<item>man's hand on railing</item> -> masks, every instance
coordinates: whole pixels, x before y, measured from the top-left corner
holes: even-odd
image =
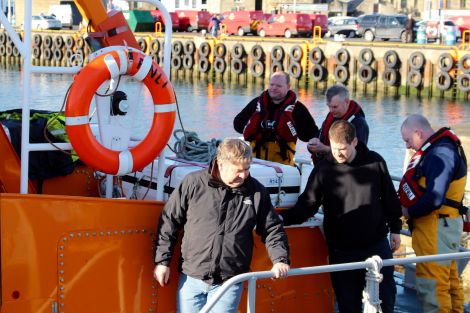
[[[392,233],[391,235],[390,233],[390,243],[392,252],[394,252],[398,250],[401,244],[401,239],[400,234],[396,234]]]
[[[170,274],[170,269],[168,266],[162,265],[157,265],[154,270],[154,277],[162,287],[166,285],[168,282]]]
[[[272,271],[274,275],[273,279],[276,279],[283,278],[287,277],[287,274],[290,268],[291,267],[287,264],[280,262],[279,262],[275,264],[274,265],[271,270],[271,273]]]

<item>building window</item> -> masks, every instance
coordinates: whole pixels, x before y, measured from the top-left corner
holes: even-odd
[[[196,8],[197,6],[197,2],[196,4],[197,1],[196,0],[192,0],[192,8]]]
[[[175,0],[175,8],[180,8],[180,1],[179,0]]]
[[[185,0],[185,7],[189,7],[190,3],[189,5],[189,0]]]
[[[202,0],[201,3],[203,5],[207,5],[207,0]]]

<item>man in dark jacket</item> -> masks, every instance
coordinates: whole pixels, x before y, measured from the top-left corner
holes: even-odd
[[[246,141],[250,141],[250,144],[253,149],[255,157],[294,166],[294,158],[297,139],[305,142],[318,135],[318,129],[313,118],[307,108],[298,100],[296,95],[290,88],[290,77],[284,72],[276,72],[271,76],[268,89],[263,92],[260,96],[252,100],[234,119],[234,129],[243,135]]]
[[[340,120],[333,123],[328,133],[331,145],[331,152],[315,166],[308,180],[305,190],[299,197],[297,204],[291,209],[282,212],[285,226],[303,222],[318,211],[319,207],[323,204],[324,220],[324,231],[329,251],[329,263],[333,264],[364,261],[375,254],[384,259],[392,258],[392,252],[400,247],[401,207],[385,162],[381,156],[368,148],[356,138],[354,124]],[[339,312],[362,312],[362,294],[365,284],[365,270],[332,272],[330,275],[338,304]],[[393,313],[396,291],[392,267],[384,267],[381,271],[384,279],[380,284],[380,295],[382,311],[386,313]],[[386,236],[391,232],[391,248]]]
[[[163,287],[168,281],[170,272],[169,265],[179,230],[184,229],[181,250],[182,257],[180,267],[182,272],[179,283],[177,297],[177,312],[199,312],[207,301],[217,290],[223,282],[236,275],[249,271],[253,248],[253,229],[265,242],[270,258],[274,265],[271,270],[275,278],[285,277],[289,269],[289,253],[287,237],[284,231],[281,220],[274,210],[268,192],[263,185],[249,175],[249,171],[252,155],[250,147],[240,139],[225,139],[218,147],[217,156],[208,169],[188,174],[171,195],[161,215],[158,229],[154,276]],[[231,287],[218,302],[211,312],[236,312],[244,284],[240,283]]]
[[[324,121],[320,130],[318,138],[314,138],[309,141],[307,148],[312,155],[312,160],[316,163],[330,152],[330,148],[328,135],[329,129],[333,123],[338,120],[346,120],[350,122],[355,126],[357,139],[361,142],[367,145],[369,134],[369,129],[362,107],[356,102],[350,99],[349,91],[344,85],[332,85],[326,92],[326,100],[329,112]]]

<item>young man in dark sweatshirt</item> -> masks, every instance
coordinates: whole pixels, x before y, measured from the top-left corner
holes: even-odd
[[[317,212],[322,204],[324,215],[324,231],[329,250],[329,263],[333,264],[363,261],[376,254],[385,259],[392,258],[392,252],[400,247],[401,207],[385,162],[379,154],[370,150],[357,139],[354,125],[347,121],[340,120],[333,123],[329,131],[329,137],[332,151],[316,165],[310,176],[304,192],[299,197],[297,204],[292,209],[281,212],[285,225],[302,223]],[[362,294],[365,284],[365,270],[331,272],[330,274],[340,313],[362,311]],[[380,285],[381,308],[384,313],[393,312],[396,292],[392,266],[382,268],[383,280]],[[389,244],[387,236],[390,231],[391,235]]]

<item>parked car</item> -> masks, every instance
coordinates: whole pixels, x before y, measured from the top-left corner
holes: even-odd
[[[261,11],[231,11],[229,12],[225,12],[221,14],[221,21],[225,28],[225,32],[230,35],[235,34],[242,36],[249,33],[256,34],[257,32],[257,26],[261,21],[265,20],[265,14]],[[209,30],[211,29],[212,23],[209,24]]]
[[[46,15],[33,15],[32,18],[32,29],[44,30],[47,29],[55,29],[57,30],[62,28],[62,24],[59,20],[52,16]]]
[[[296,13],[287,13],[285,14],[273,14],[270,20],[261,22],[258,26],[258,34],[260,37],[271,36],[283,36],[289,38],[296,35],[303,36],[309,36],[312,32],[312,22],[308,14]]]
[[[449,20],[453,22],[457,27],[460,32],[461,35],[463,35],[464,31],[469,30],[470,30],[470,16],[452,16],[454,17],[449,17]]]
[[[210,21],[212,14],[207,11],[183,10],[175,10],[176,14],[178,15],[179,21],[179,31],[186,31],[191,32],[194,30],[198,31],[203,30],[208,30]]]
[[[449,32],[453,32],[457,40],[461,38],[461,32],[455,23],[451,20],[444,20],[442,29],[440,26],[440,21],[431,20],[429,21],[420,21],[415,24],[414,30],[417,31],[421,26],[425,29],[427,41],[435,41],[440,38],[438,37],[445,38]]]
[[[332,36],[337,35],[343,35],[347,37],[352,38],[357,36],[358,26],[357,17],[340,16],[335,17],[328,18],[328,35]]]
[[[160,22],[162,25],[162,32],[164,29],[164,25],[165,25],[162,13],[158,10],[151,10],[150,12],[154,19],[154,22]],[[169,12],[172,23],[172,29],[173,31],[177,31],[179,28],[179,18],[177,13],[175,12]]]
[[[72,8],[70,4],[63,4],[59,5],[53,5],[49,6],[49,15],[54,17],[60,21],[63,27],[67,27],[70,29],[74,28],[73,27],[73,21]]]
[[[312,21],[312,28],[316,27],[314,26],[319,26],[321,29],[321,37],[322,37],[327,33],[328,29],[328,18],[326,15],[322,14],[309,14],[310,17]]]
[[[358,22],[358,29],[357,34],[362,37],[367,41],[372,41],[377,38],[386,41],[386,40],[395,39],[400,40],[403,42],[407,42],[406,29],[406,25],[407,17],[404,15],[394,15],[374,14],[366,15],[359,17]]]

